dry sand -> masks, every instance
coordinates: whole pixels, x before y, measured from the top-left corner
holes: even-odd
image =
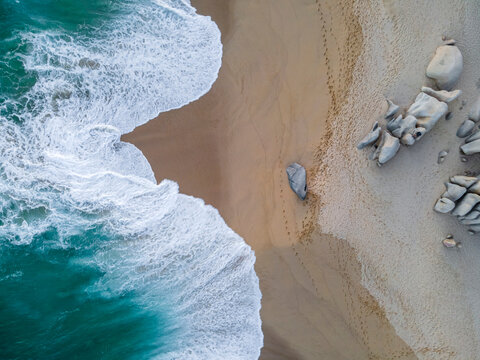
[[[433,214],[431,209],[446,177],[466,170],[455,153],[459,143],[454,134],[466,109],[459,111],[459,101],[451,105],[456,111],[450,123],[443,121],[414,148],[402,151],[397,158],[380,170],[366,160],[366,153],[356,151],[355,143],[385,109],[384,96],[390,96],[402,106],[408,106],[425,82],[424,71],[443,34],[458,38],[465,57],[466,71],[459,85],[470,103],[477,94],[479,40],[475,38],[479,13],[475,2],[439,1],[434,8],[429,1],[394,1],[234,0],[197,0],[191,2],[201,13],[211,16],[221,29],[225,55],[219,77],[210,92],[199,100],[180,109],[163,114],[123,138],[141,149],[150,162],[158,180],[166,178],[178,181],[181,192],[201,198],[218,209],[226,221],[257,252],[256,268],[263,296],[261,314],[265,339],[261,359],[409,359],[418,357],[430,359],[473,359],[478,355],[476,340],[479,302],[464,284],[480,279],[474,255],[459,258],[459,253],[446,253],[439,243],[442,237],[456,225]],[[305,203],[300,202],[288,187],[285,168],[293,160],[307,167],[311,191]],[[451,154],[440,168],[435,157],[445,147],[451,148]],[[474,245],[466,244],[471,253],[480,252]]]
[[[466,117],[469,107],[479,94],[480,61],[480,39],[477,34],[480,23],[480,3],[476,1],[370,1],[360,2],[354,7],[363,30],[364,50],[358,59],[348,97],[348,104],[341,107],[333,122],[328,122],[330,136],[319,154],[321,165],[312,188],[314,193],[323,200],[318,214],[322,231],[347,240],[356,251],[362,265],[362,282],[380,303],[397,332],[422,359],[480,359],[480,273],[479,269],[480,245],[476,236],[471,236],[452,219],[432,212],[433,205],[443,190],[443,183],[449,176],[469,172],[477,174],[479,169],[479,159],[472,156],[467,163],[461,163],[458,150],[461,140],[455,137],[456,129]],[[454,115],[450,121],[442,120],[420,143],[409,149],[402,149],[397,157],[380,169],[367,160],[367,152],[357,152],[350,144],[363,136],[375,119],[382,116],[386,108],[384,97],[390,97],[403,107],[410,105],[423,84],[430,84],[424,76],[426,67],[443,35],[455,38],[464,56],[464,71],[457,86],[465,93],[448,107]],[[441,241],[450,232],[465,245],[458,251],[448,251],[441,246]],[[437,164],[437,154],[446,148],[451,151],[443,164]]]

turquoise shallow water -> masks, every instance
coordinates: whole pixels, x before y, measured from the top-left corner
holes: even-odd
[[[120,136],[164,111],[184,105],[207,92],[217,75],[221,59],[220,33],[211,19],[197,15],[187,2],[176,0],[155,1],[63,0],[0,0],[0,140],[0,359],[252,359],[258,357],[263,338],[260,328],[260,292],[253,266],[255,259],[252,251],[223,221],[216,210],[199,200],[179,194],[177,184],[166,180],[157,185],[148,162],[136,148],[120,141]]]
[[[0,293],[0,335],[2,346],[2,359],[26,358],[47,359],[101,358],[106,359],[148,359],[161,352],[167,350],[174,334],[171,319],[167,319],[168,309],[159,309],[154,312],[143,309],[135,300],[136,295],[134,291],[111,297],[97,292],[87,292],[88,288],[102,276],[102,272],[92,264],[84,263],[80,259],[90,257],[94,249],[82,246],[78,249],[68,248],[61,249],[51,245],[58,241],[58,234],[52,229],[33,239],[30,245],[5,247],[2,249]],[[102,229],[94,229],[76,236],[72,241],[84,244],[109,241],[108,236]]]

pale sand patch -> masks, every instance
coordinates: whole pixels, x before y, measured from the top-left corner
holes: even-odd
[[[351,247],[344,241],[320,233],[316,230],[317,210],[321,203],[313,192],[303,204],[290,192],[284,168],[293,160],[304,164],[312,181],[318,169],[315,159],[318,145],[332,133],[327,121],[332,121],[345,103],[355,63],[362,50],[362,32],[350,1],[276,0],[193,0],[200,13],[212,16],[221,29],[224,48],[223,64],[218,78],[211,91],[199,100],[181,109],[165,113],[123,138],[141,149],[150,162],[158,180],[168,178],[179,182],[181,192],[199,197],[218,208],[225,221],[257,252],[256,268],[263,296],[261,315],[266,340],[261,359],[414,359],[410,349],[396,334],[372,296],[360,284],[361,268]]]
[[[449,176],[470,171],[477,174],[480,165],[478,157],[471,157],[467,163],[461,163],[458,148],[462,141],[455,136],[457,128],[466,117],[469,107],[479,93],[480,63],[480,3],[476,1],[372,1],[357,1],[355,8],[364,34],[364,51],[357,61],[347,103],[339,108],[334,121],[328,122],[330,135],[318,155],[321,165],[311,189],[323,201],[319,213],[319,222],[322,231],[347,240],[356,251],[362,263],[362,281],[384,308],[387,316],[399,334],[422,359],[480,359],[480,354],[480,245],[477,237],[472,237],[450,217],[433,213],[433,205],[444,189],[443,184]],[[367,151],[358,152],[353,145],[366,133],[377,118],[382,117],[386,109],[385,96],[389,97],[404,108],[410,105],[422,86],[430,83],[425,77],[425,70],[437,46],[441,44],[442,35],[455,38],[464,57],[464,71],[457,87],[464,92],[460,98],[448,106],[453,114],[452,120],[441,119],[433,130],[412,148],[402,148],[397,157],[380,169],[374,163],[367,161]],[[465,245],[460,251],[447,251],[440,242],[450,232]],[[451,151],[443,164],[437,164],[438,152],[447,148]]]

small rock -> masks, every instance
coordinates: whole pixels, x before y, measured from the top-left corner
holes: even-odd
[[[385,115],[385,119],[388,119],[396,114],[400,108],[398,105],[394,104],[391,100],[387,99],[388,107],[387,111]]]
[[[378,148],[380,149],[378,157],[378,165],[382,165],[394,157],[398,151],[400,146],[399,139],[391,135],[387,132],[384,132],[383,140],[381,146]]]
[[[459,185],[447,182],[445,185],[447,190],[443,193],[442,198],[447,198],[455,202],[456,201],[462,197],[467,191],[468,190],[464,187]]]
[[[451,213],[455,216],[464,216],[470,212],[476,204],[477,205],[480,201],[480,195],[473,193],[467,193],[459,202],[455,207],[454,211]]]
[[[446,237],[446,239],[453,239],[453,235],[452,234],[448,234]]]
[[[461,175],[457,175],[450,178],[450,182],[464,187],[468,189],[471,186],[476,183],[478,179],[475,177],[465,176]]]
[[[464,121],[458,129],[456,133],[456,136],[462,138],[463,138],[467,136],[471,133],[475,126],[475,122],[469,119],[468,119]]]
[[[411,131],[416,128],[415,127],[417,120],[414,116],[410,115],[408,115],[403,119],[399,122],[398,127],[392,131],[392,135],[398,138],[400,138],[405,134]]]
[[[473,225],[469,227],[469,230],[474,231],[472,232],[476,233],[480,232],[480,225]]]
[[[457,246],[457,242],[452,238],[447,238],[442,241],[443,245],[447,248],[453,248]]]
[[[461,151],[466,155],[471,155],[480,152],[480,139],[479,139],[467,143],[461,146],[460,147]]]
[[[297,195],[301,200],[305,200],[307,192],[306,175],[306,171],[304,167],[297,163],[293,163],[288,166],[286,170],[289,182],[291,188]]]
[[[442,101],[448,103],[454,100],[460,96],[462,92],[461,90],[457,90],[451,91],[441,90],[437,91],[428,87],[422,87],[421,90],[425,93],[431,96],[436,98],[437,100]]]
[[[447,198],[440,198],[436,203],[434,207],[434,210],[440,213],[448,213],[454,209],[455,207],[455,203],[451,200]]]
[[[468,232],[470,235],[474,235],[476,233],[472,230],[468,230]]]
[[[434,56],[428,66],[426,72],[427,77],[434,79],[439,89],[446,90],[451,90],[452,88],[458,80],[463,70],[463,57],[459,49],[454,45],[444,45],[437,48]]]
[[[472,141],[480,139],[480,131],[476,130],[478,131],[475,132],[467,138],[465,140],[466,143],[472,142]]]
[[[444,162],[446,156],[448,155],[448,151],[444,150],[443,150],[439,152],[437,162],[439,164],[443,163],[443,160]]]
[[[466,163],[468,160],[466,157],[462,157],[461,159],[461,163],[462,162]]]
[[[415,139],[411,133],[406,133],[405,136],[404,134],[400,140],[400,141],[403,145],[410,146],[414,144],[415,143]]]
[[[361,150],[362,149],[369,145],[373,144],[374,142],[378,140],[380,133],[381,129],[378,124],[378,121],[376,121],[373,126],[370,132],[361,140],[357,146],[357,149]]]
[[[468,190],[470,192],[472,192],[480,195],[480,181],[477,181],[477,182],[470,186]]]
[[[421,127],[417,127],[411,131],[412,136],[414,137],[415,141],[419,141],[426,133],[427,131],[425,128]]]
[[[403,115],[401,114],[395,118],[390,119],[387,123],[387,130],[391,132],[392,132],[401,126],[403,119]]]
[[[474,103],[470,109],[468,116],[469,118],[470,119],[476,122],[478,122],[480,119],[480,96]]]
[[[450,120],[452,117],[452,112],[448,112],[445,117],[446,120]]]

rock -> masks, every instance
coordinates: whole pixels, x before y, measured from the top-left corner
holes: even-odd
[[[454,45],[456,44],[456,40],[452,39],[447,39],[449,40],[445,40],[444,43],[446,45]]]
[[[457,242],[452,238],[447,238],[442,241],[443,245],[447,248],[453,248],[457,246]]]
[[[388,99],[387,98],[388,107],[387,111],[385,115],[385,119],[388,119],[396,114],[400,108],[400,107]]]
[[[478,204],[480,201],[480,195],[472,193],[467,193],[459,202],[456,206],[452,213],[453,215],[458,216],[464,216],[472,210],[474,206]]]
[[[473,225],[469,227],[469,231],[471,231],[475,233],[480,232],[480,225]]]
[[[479,180],[475,177],[473,177],[458,175],[457,175],[450,178],[450,182],[461,186],[468,189],[471,186],[477,182]]]
[[[447,198],[440,198],[436,203],[434,207],[434,210],[440,213],[448,213],[452,211],[455,207],[455,203],[451,200]]]
[[[478,122],[480,119],[480,96],[474,103],[470,109],[469,113],[468,115],[469,119],[473,120],[474,122]]]
[[[405,134],[410,131],[414,129],[417,122],[417,120],[414,116],[410,115],[408,115],[408,116],[401,120],[398,127],[392,131],[392,135],[398,138],[400,138]]]
[[[380,165],[382,165],[394,157],[398,151],[400,146],[399,139],[391,135],[387,132],[384,132],[383,140],[381,146],[379,147],[379,151],[377,163]]]
[[[480,152],[480,140],[475,140],[460,146],[461,151],[466,155],[471,155]]]
[[[466,218],[460,221],[460,222],[465,225],[480,225],[480,219],[476,218],[478,219],[466,219]]]
[[[428,95],[434,97],[438,100],[443,102],[448,103],[454,100],[459,96],[461,95],[462,91],[460,90],[449,91],[443,90],[436,91],[428,87],[422,87],[421,90]]]
[[[446,156],[448,155],[448,151],[444,150],[440,151],[438,155],[437,162],[439,164],[443,163],[443,160],[444,162]]]
[[[434,56],[428,66],[426,72],[426,76],[435,80],[437,87],[442,90],[451,90],[459,78],[463,69],[463,58],[459,49],[454,45],[444,45],[437,48]]]
[[[474,183],[474,184],[469,187],[468,191],[474,193],[475,193],[480,195],[480,181],[476,180],[478,181]]]
[[[461,157],[461,162],[466,163],[468,160],[466,157]]]
[[[410,146],[414,144],[415,143],[415,139],[411,133],[406,133],[405,136],[404,134],[400,140],[401,144],[408,146]]]
[[[466,220],[474,220],[479,218],[480,216],[480,211],[474,209],[463,218]]]
[[[467,136],[471,133],[475,126],[475,123],[471,120],[467,119],[461,124],[456,133],[456,136],[462,138],[463,138]]]
[[[305,168],[297,163],[293,163],[288,166],[286,170],[289,182],[291,188],[297,195],[301,200],[305,200],[307,192],[306,176],[306,172]]]
[[[467,191],[465,187],[455,184],[447,182],[445,185],[447,190],[443,193],[442,198],[447,198],[455,202],[456,201],[462,197]]]
[[[373,126],[371,131],[363,138],[357,146],[357,149],[361,150],[367,146],[372,144],[378,140],[380,133],[381,129],[379,126],[378,121],[376,121]]]
[[[417,127],[410,132],[416,141],[418,141],[425,135],[427,131],[425,128],[421,127]]]
[[[447,120],[450,120],[452,117],[452,112],[448,112],[445,116],[446,121]]]
[[[439,101],[435,98],[422,92],[417,95],[414,103],[410,107],[407,112],[408,115],[414,115],[417,119],[417,126],[425,128],[427,132],[430,131],[440,118],[447,112],[448,108],[447,104],[443,102]]]
[[[474,231],[470,229],[469,231],[468,229],[468,233],[471,235],[474,235],[476,233]]]
[[[392,119],[387,122],[387,130],[391,132],[391,133],[395,130],[399,128],[401,125],[403,120],[403,116],[401,114],[397,117]]]
[[[475,132],[465,139],[465,142],[468,143],[473,141],[476,140],[480,139],[480,131],[476,130],[478,131]]]

